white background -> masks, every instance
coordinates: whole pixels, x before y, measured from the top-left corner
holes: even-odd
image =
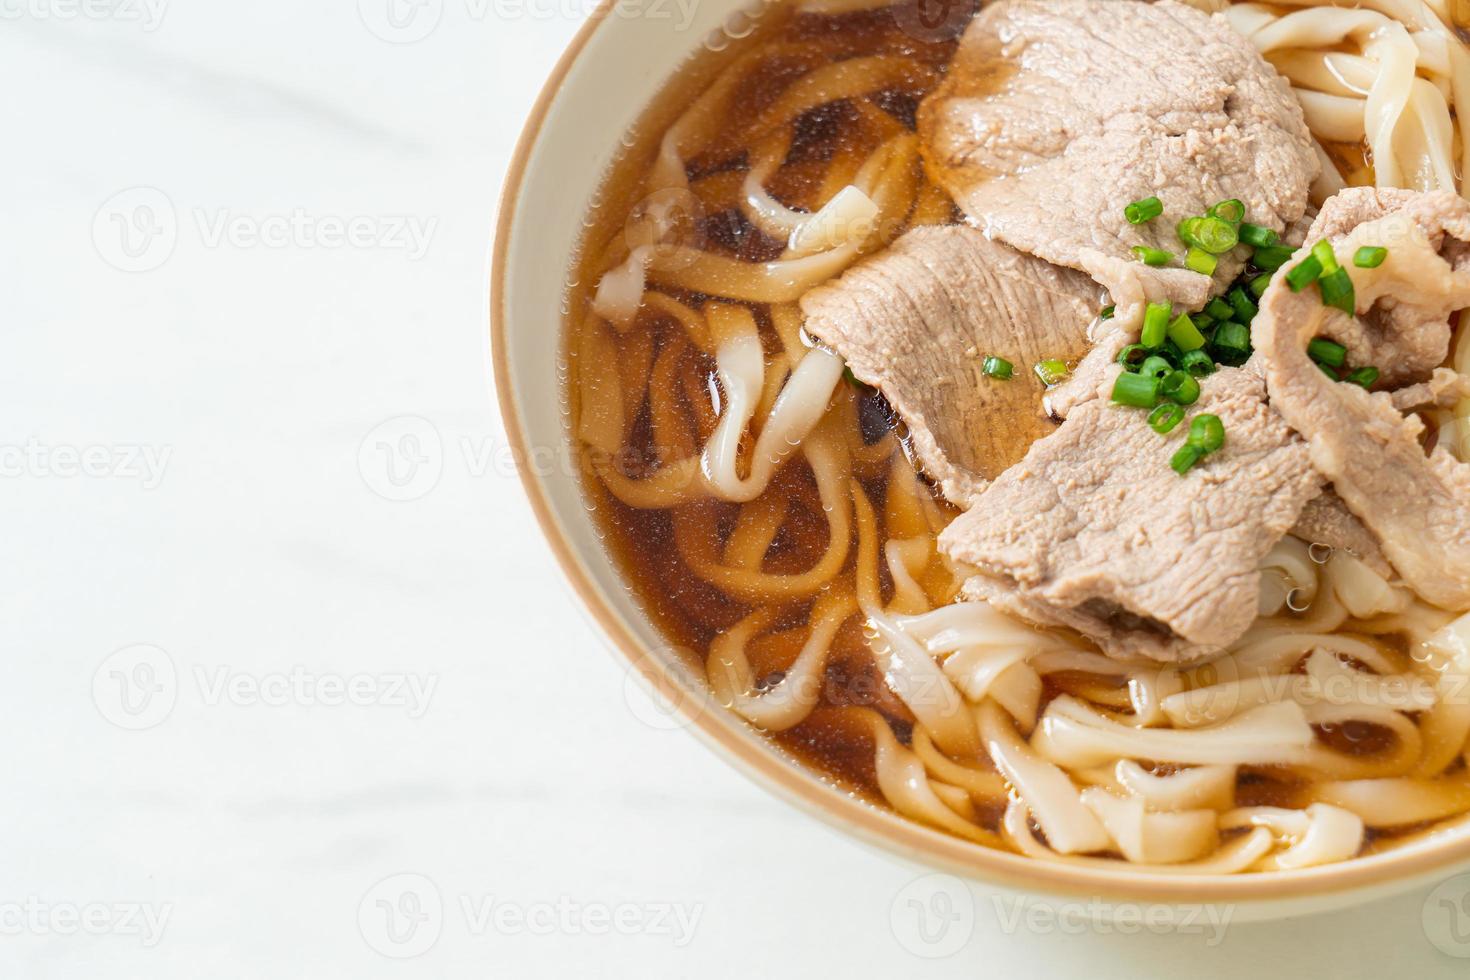
[[[366,27],[357,0],[158,1],[0,0],[0,548],[0,627],[7,669],[0,691],[0,976],[16,978],[754,976],[1466,976],[1470,961],[1441,954],[1426,938],[1424,892],[1333,916],[1187,935],[1069,933],[1043,919],[1007,927],[1015,909],[910,871],[827,831],[731,772],[684,732],[665,730],[598,640],[559,579],[510,469],[488,369],[484,271],[498,187],[522,118],[590,0],[443,0],[439,27],[414,44],[387,44]],[[381,898],[401,914],[419,899],[419,931],[389,933]],[[914,937],[916,907],[949,927],[935,946]],[[339,244],[329,222],[363,218],[360,242]],[[417,703],[392,686],[408,676],[433,688]],[[331,683],[360,683],[352,704],[331,704]],[[674,906],[698,920],[687,935],[661,916]],[[160,936],[128,918],[137,910],[165,918]],[[68,912],[94,915],[94,934],[68,928]],[[296,216],[295,241],[259,240]],[[388,462],[423,461],[410,481]],[[625,927],[592,935],[601,914]]]

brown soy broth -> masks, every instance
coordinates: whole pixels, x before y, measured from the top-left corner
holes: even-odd
[[[758,43],[821,50],[830,61],[873,55],[901,55],[941,73],[954,51],[955,38],[915,38],[898,26],[892,9],[834,17],[792,16],[775,7],[752,37],[722,53],[695,59],[668,88],[635,129],[631,145],[609,174],[586,234],[571,295],[571,334],[584,315],[609,250],[615,248],[664,131],[723,67]],[[690,569],[680,547],[721,554],[736,508],[716,501],[696,501],[666,510],[636,508],[622,503],[584,470],[584,485],[606,543],[641,607],[675,650],[699,668],[715,638],[753,610],[751,604],[706,583]],[[882,711],[900,737],[907,739],[912,717],[885,685],[866,644],[861,621],[854,616],[838,633],[823,681],[821,705],[805,722],[772,737],[784,750],[848,789],[878,803],[881,799],[874,781],[871,734],[836,708],[861,705]],[[746,152],[725,140],[748,129],[808,65],[778,56],[744,78],[711,148],[686,162],[691,189],[706,208],[698,231],[703,249],[755,262],[773,259],[784,247],[751,225],[736,205],[748,164]],[[678,322],[643,310],[638,324],[653,326],[653,368],[646,377],[649,394],[628,426],[628,446],[618,464],[624,475],[640,479],[655,471],[662,455],[654,438],[650,405],[655,395],[678,408],[687,425],[680,448],[693,453],[712,431],[719,394],[712,359],[689,346],[673,360],[674,371],[659,371],[656,363],[682,340]],[[788,207],[812,209],[834,154],[871,151],[876,140],[849,100],[826,104],[799,117],[785,162],[767,188]],[[827,521],[806,463],[796,460],[781,469],[765,493],[785,496],[790,509],[760,568],[771,573],[795,573],[813,565],[827,546]],[[747,652],[758,683],[775,683],[799,650],[812,599],[787,603],[775,628],[751,644]],[[858,392],[842,384],[838,396],[857,399],[864,443],[876,443],[895,428],[896,420],[871,393]],[[897,127],[912,129],[918,99],[909,92],[880,93],[871,101]],[[765,308],[753,307],[768,355],[780,349]],[[625,378],[640,374],[627,368],[633,342],[619,337],[620,368]],[[669,288],[669,295],[697,309],[708,297]],[[881,476],[864,481],[871,501],[882,502],[885,482]],[[837,581],[851,581],[855,552]],[[569,356],[571,371],[584,369]]]

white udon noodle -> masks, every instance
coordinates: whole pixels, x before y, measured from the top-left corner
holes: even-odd
[[[754,610],[712,643],[705,667],[715,697],[759,728],[776,733],[799,725],[821,704],[824,672],[839,629],[859,613],[885,684],[915,717],[909,746],[873,708],[841,708],[872,735],[878,791],[899,814],[967,839],[1048,861],[1105,867],[1119,862],[1174,875],[1294,869],[1344,860],[1361,853],[1368,829],[1395,831],[1470,811],[1465,765],[1470,726],[1470,619],[1432,608],[1355,557],[1287,537],[1265,559],[1259,621],[1226,656],[1184,668],[1111,661],[1077,636],[1018,622],[982,603],[950,603],[964,574],[936,552],[944,519],[900,454],[892,462],[887,513],[908,512],[910,534],[880,542],[875,509],[852,472],[861,449],[836,398],[842,360],[805,337],[793,300],[913,224],[941,220],[948,206],[921,184],[912,135],[897,131],[814,211],[793,210],[766,190],[790,147],[794,120],[813,107],[845,98],[873,118],[865,98],[915,67],[892,55],[850,60],[842,71],[816,58],[753,128],[736,204],[751,223],[787,246],[776,262],[745,263],[673,241],[680,195],[691,195],[683,164],[710,145],[742,75],[772,51],[750,50],[721,75],[666,132],[644,189],[651,203],[605,255],[605,271],[576,342],[579,437],[604,488],[628,507],[663,509],[711,498],[742,505],[722,555],[680,549],[693,574],[752,604]],[[1194,5],[1220,11],[1292,81],[1318,140],[1368,145],[1380,186],[1451,187],[1468,152],[1449,110],[1470,101],[1470,57],[1449,26],[1441,2],[1374,0],[1353,7],[1287,1],[1294,11],[1197,0]],[[614,465],[642,396],[659,401],[607,368],[648,327],[638,310],[672,318],[717,367],[716,425],[703,448],[634,480]],[[777,575],[760,566],[789,509],[765,490],[782,465],[799,454],[812,470],[828,525],[828,549],[806,573]],[[786,670],[771,678],[755,677],[746,647],[775,624],[784,603],[814,598],[804,643]],[[1237,806],[1238,776],[1251,771],[1292,773],[1272,806]],[[1372,752],[1341,753],[1317,736],[1318,729],[1388,733],[1388,746]],[[767,303],[780,350],[769,356],[748,303]],[[872,0],[823,0],[804,5],[813,14],[882,7]],[[718,298],[697,310],[657,287],[691,290]],[[1320,196],[1345,184],[1324,150]],[[919,581],[938,567],[948,579],[935,601]],[[1470,348],[1460,331],[1452,364],[1470,371]],[[882,601],[880,563],[893,587],[890,601]],[[856,534],[855,578],[843,580]],[[1400,653],[1389,637],[1407,637],[1410,656]],[[1043,703],[1047,681],[1066,692]]]

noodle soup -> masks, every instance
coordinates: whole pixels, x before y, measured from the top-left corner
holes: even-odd
[[[920,432],[809,330],[802,297],[915,231],[966,222],[953,196],[935,181],[917,125],[921,104],[943,84],[974,10],[926,22],[917,7],[832,3],[769,7],[752,35],[688,68],[632,135],[590,219],[567,309],[568,394],[585,487],[611,550],[651,620],[706,678],[716,698],[805,764],[875,805],[973,842],[1054,862],[1107,863],[1206,874],[1283,870],[1339,861],[1394,847],[1470,809],[1470,685],[1462,610],[1428,603],[1385,564],[1299,535],[1281,535],[1262,558],[1257,621],[1214,655],[1171,664],[1112,655],[1087,631],[1036,622],[962,593],[975,570],[947,554],[939,539],[965,508],[939,489]],[[1218,6],[1300,98],[1322,170],[1311,184],[1314,206],[1355,185],[1458,190],[1464,138],[1450,111],[1470,78],[1457,28],[1431,6]],[[1047,404],[1020,378],[988,417],[998,435],[988,482],[1058,427]],[[1447,446],[1470,406],[1464,401],[1419,413]],[[1470,366],[1458,333],[1448,366]],[[1085,352],[1058,352],[1073,371]]]

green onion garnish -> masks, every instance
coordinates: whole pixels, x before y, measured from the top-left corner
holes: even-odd
[[[1208,413],[1201,413],[1193,418],[1190,426],[1187,444],[1204,453],[1211,453],[1217,451],[1225,444],[1225,434],[1223,424],[1219,416]]]
[[[1369,269],[1381,266],[1388,254],[1387,248],[1376,246],[1365,246],[1359,248],[1355,253],[1353,261],[1356,267]]]
[[[1255,298],[1259,299],[1267,289],[1272,278],[1270,274],[1263,274],[1251,280],[1249,284],[1249,291]]]
[[[1210,342],[1209,349],[1217,362],[1231,366],[1238,366],[1247,360],[1251,352],[1250,335],[1247,326],[1232,321],[1220,324]]]
[[[1171,458],[1169,466],[1177,473],[1182,476],[1197,463],[1203,454],[1195,447],[1186,443],[1179,448]]]
[[[1116,360],[1128,370],[1133,371],[1138,369],[1139,362],[1148,356],[1149,350],[1142,344],[1134,343],[1126,346],[1120,351]]]
[[[1328,306],[1339,309],[1351,315],[1355,313],[1355,294],[1354,285],[1350,276],[1345,268],[1338,267],[1322,276],[1318,281],[1323,303]]]
[[[1258,312],[1258,308],[1246,291],[1240,287],[1236,287],[1229,292],[1227,299],[1234,311],[1236,320],[1243,323],[1249,323]]]
[[[1380,376],[1379,370],[1371,365],[1352,370],[1347,376],[1346,380],[1367,389],[1371,389]]]
[[[1218,265],[1218,257],[1192,245],[1186,255],[1184,263],[1187,268],[1198,273],[1209,276],[1213,275]]]
[[[1346,361],[1347,349],[1342,345],[1327,339],[1317,338],[1309,342],[1307,349],[1309,355],[1315,362],[1333,367],[1342,367]]]
[[[1163,344],[1167,334],[1171,305],[1167,303],[1148,303],[1141,332],[1140,341],[1143,345],[1149,348],[1157,348]]]
[[[1159,392],[1161,396],[1181,405],[1190,405],[1197,401],[1200,396],[1200,386],[1198,381],[1188,372],[1181,370],[1175,370],[1160,381]]]
[[[1240,241],[1257,249],[1275,246],[1279,243],[1279,235],[1273,230],[1247,222],[1240,225],[1239,232]]]
[[[1170,252],[1143,246],[1134,246],[1131,250],[1137,259],[1147,265],[1154,267],[1160,267],[1168,265],[1175,256]]]
[[[982,371],[985,375],[998,380],[1008,380],[1012,378],[1014,366],[1008,360],[994,356],[986,356],[982,363]]]
[[[1140,374],[1124,372],[1117,377],[1111,395],[1111,400],[1117,404],[1142,408],[1153,408],[1157,402],[1159,382],[1157,378]]]
[[[1129,223],[1135,225],[1147,222],[1161,215],[1164,209],[1159,197],[1153,196],[1129,203],[1125,208],[1125,216]]]
[[[1216,217],[1236,225],[1240,225],[1245,215],[1245,205],[1239,199],[1229,199],[1218,203],[1210,208],[1207,213],[1209,216]]]
[[[1338,370],[1328,365],[1318,362],[1314,362],[1320,371],[1331,381],[1337,382],[1342,380]]]
[[[1175,428],[1184,417],[1184,410],[1181,406],[1171,403],[1164,403],[1155,407],[1147,417],[1147,422],[1152,429],[1161,435],[1167,434]]]
[[[1194,350],[1184,355],[1180,367],[1197,378],[1206,376],[1213,373],[1216,369],[1214,362],[1207,353],[1202,350]]]
[[[1278,269],[1288,261],[1293,253],[1292,249],[1282,246],[1267,246],[1255,249],[1252,259],[1252,264],[1258,268],[1268,272],[1273,272]]]
[[[1033,371],[1044,385],[1051,386],[1057,384],[1068,374],[1068,368],[1066,362],[1058,359],[1046,359],[1034,365]]]
[[[1324,274],[1329,274],[1339,267],[1334,248],[1326,238],[1317,242],[1312,249],[1312,255],[1321,263]]]
[[[1115,305],[1109,305],[1101,310],[1099,314],[1099,319],[1104,320],[1111,319],[1115,313]]]
[[[1231,250],[1238,244],[1238,232],[1235,226],[1226,220],[1216,217],[1199,218],[1197,224],[1192,226],[1193,240],[1187,243],[1215,255],[1222,254]]]
[[[1205,312],[1216,320],[1221,321],[1231,320],[1234,316],[1234,309],[1220,297],[1214,297],[1205,308]]]
[[[1141,375],[1161,379],[1174,371],[1175,367],[1171,362],[1162,356],[1153,355],[1148,357],[1138,366],[1137,373]]]
[[[1207,342],[1188,314],[1181,314],[1168,325],[1167,336],[1177,344],[1181,351],[1186,353],[1202,348]]]
[[[1321,277],[1323,270],[1321,262],[1314,256],[1309,256],[1287,273],[1286,280],[1293,292],[1300,292]]]

